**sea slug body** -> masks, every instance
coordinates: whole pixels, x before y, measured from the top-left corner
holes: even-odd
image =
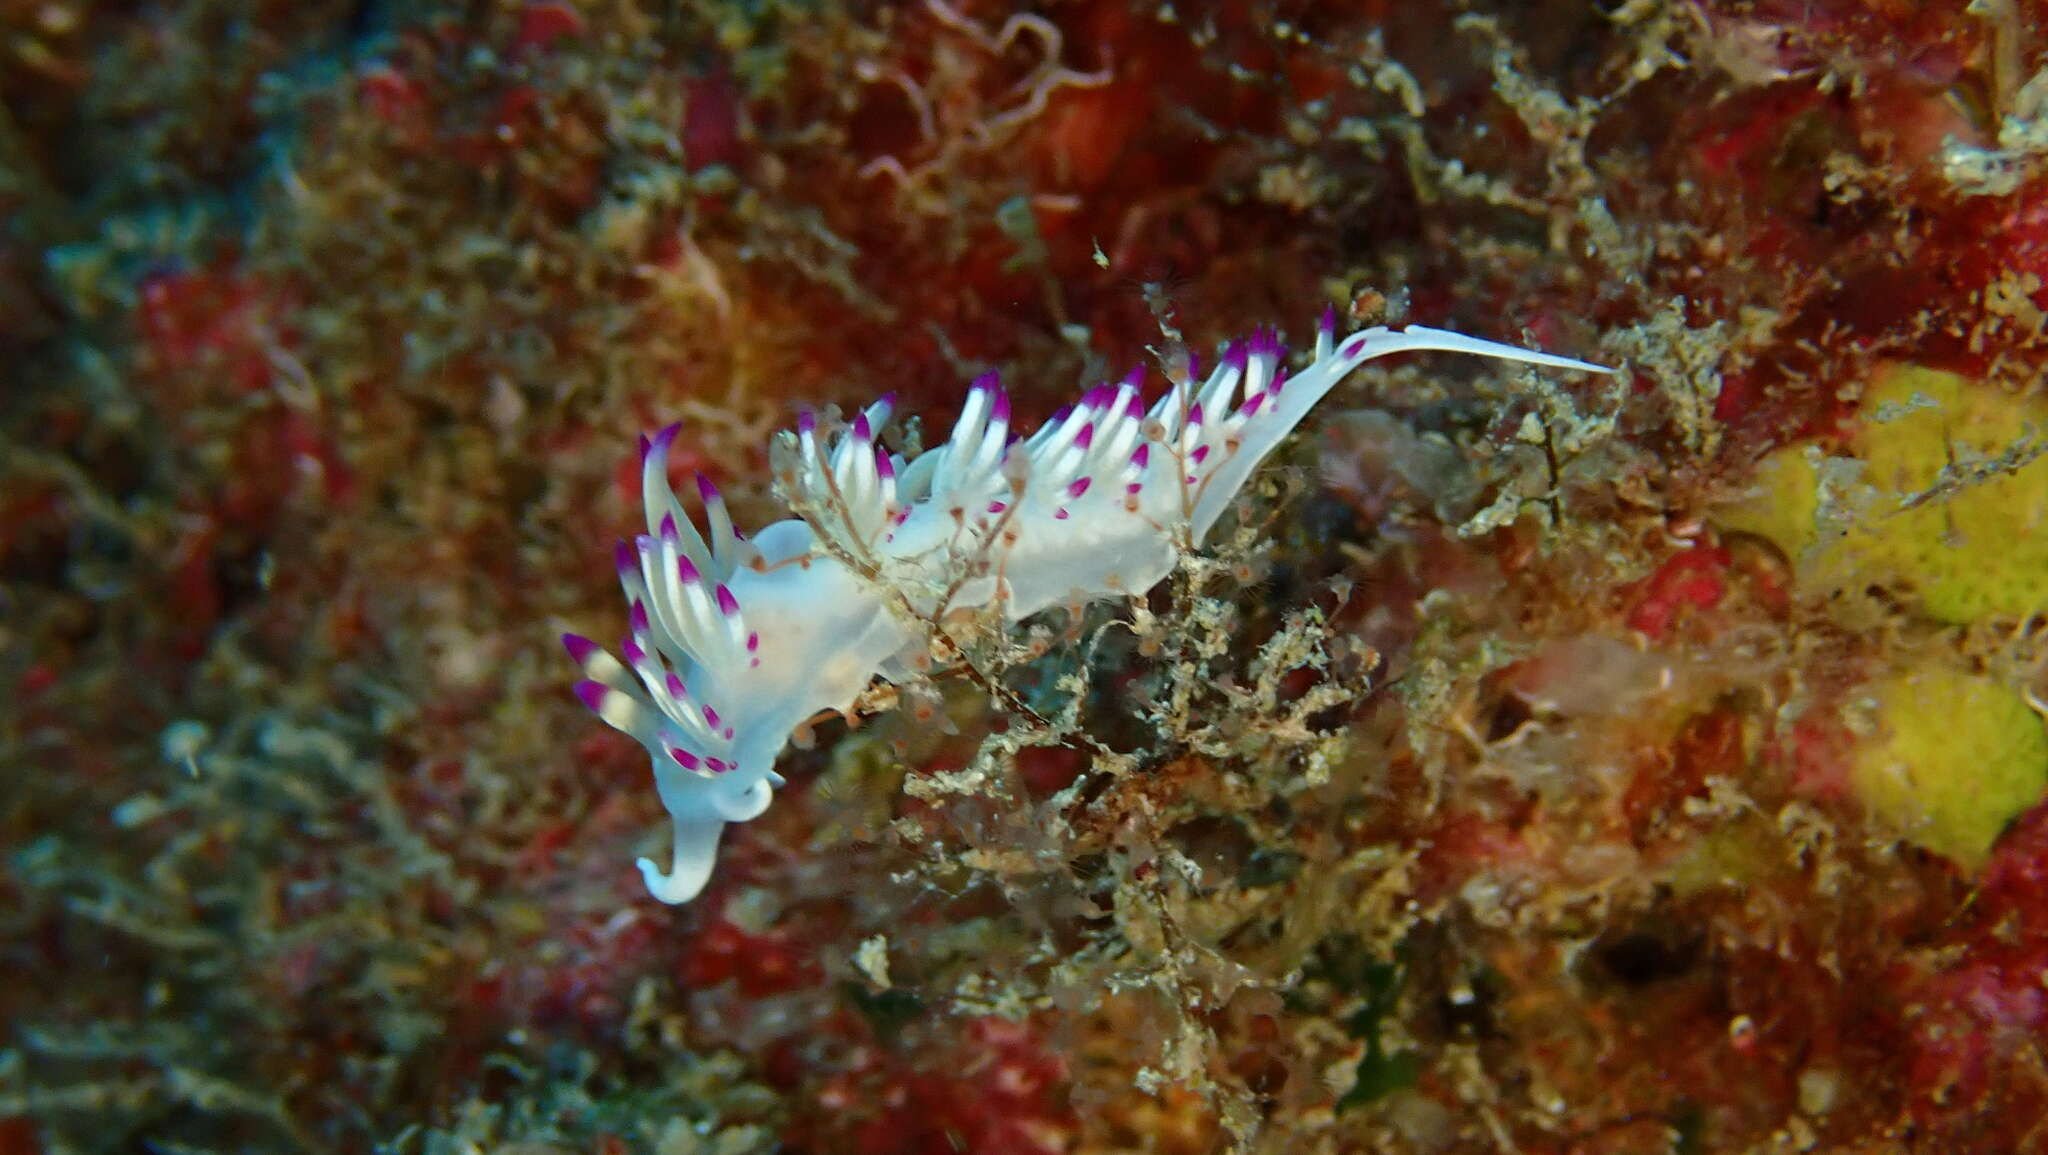
[[[724,824],[758,817],[783,781],[773,766],[792,732],[822,710],[845,709],[878,677],[899,681],[930,648],[933,624],[958,611],[980,611],[1014,622],[1049,607],[1143,593],[1171,572],[1184,551],[1197,547],[1257,466],[1331,388],[1367,359],[1415,349],[1461,352],[1564,369],[1606,373],[1600,366],[1418,326],[1366,329],[1337,342],[1333,314],[1325,313],[1309,365],[1288,376],[1278,335],[1265,331],[1229,345],[1205,381],[1179,380],[1147,408],[1140,400],[1141,373],[1098,388],[1024,438],[1012,436],[1008,397],[992,373],[973,382],[950,440],[905,462],[876,441],[893,407],[887,398],[832,429],[808,414],[774,446],[781,495],[796,514],[748,538],[736,529],[717,489],[699,477],[704,530],[686,513],[667,481],[667,458],[677,427],[641,440],[646,533],[617,548],[616,565],[628,604],[629,631],[617,656],[577,634],[563,640],[584,674],[576,693],[602,720],[637,739],[650,753],[659,794],[674,824],[669,868],[643,858],[637,862],[650,893],[665,903],[686,902],[708,882]]]

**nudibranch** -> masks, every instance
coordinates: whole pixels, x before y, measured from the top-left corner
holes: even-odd
[[[575,691],[590,710],[646,747],[674,835],[669,866],[637,860],[647,889],[664,903],[684,903],[699,893],[711,875],[723,827],[760,816],[783,781],[774,764],[793,732],[821,711],[849,709],[877,678],[900,682],[929,658],[936,623],[965,610],[1015,622],[1047,608],[1143,593],[1170,574],[1185,551],[1196,549],[1258,465],[1338,381],[1369,359],[1405,351],[1450,351],[1569,370],[1608,372],[1600,366],[1420,326],[1366,328],[1338,342],[1333,313],[1324,314],[1308,364],[1288,375],[1278,334],[1264,331],[1227,346],[1205,382],[1183,376],[1147,407],[1141,401],[1142,372],[1094,389],[1026,437],[1013,437],[1008,397],[993,373],[974,381],[948,441],[907,461],[878,444],[893,405],[887,398],[828,428],[808,414],[773,446],[780,496],[794,515],[748,537],[737,530],[717,489],[699,476],[704,528],[685,511],[667,480],[676,425],[641,441],[646,533],[617,547],[616,563],[628,606],[628,633],[616,655],[577,634],[563,640],[584,674]]]

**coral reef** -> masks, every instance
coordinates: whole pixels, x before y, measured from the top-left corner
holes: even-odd
[[[2043,319],[2048,306],[2048,8],[2033,0],[1476,0],[1455,5],[1159,0],[510,0],[415,4],[0,4],[0,969],[0,1153],[264,1150],[435,1152],[1816,1152],[2048,1150],[2048,916]],[[798,729],[777,806],[727,835],[717,876],[689,907],[659,905],[623,861],[667,848],[642,749],[583,718],[554,638],[616,613],[615,573],[592,544],[637,532],[646,480],[621,445],[677,421],[657,481],[709,477],[741,525],[782,510],[768,436],[790,411],[900,398],[891,451],[913,459],[966,403],[961,381],[1001,371],[1020,426],[1043,422],[1075,381],[1184,376],[1224,338],[1333,307],[1354,326],[1444,326],[1623,367],[1603,378],[1422,357],[1378,362],[1332,394],[1156,590],[958,634],[955,658]]]

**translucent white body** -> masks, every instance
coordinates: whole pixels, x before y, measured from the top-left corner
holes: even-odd
[[[736,532],[716,491],[700,480],[707,525],[701,533],[669,489],[666,458],[675,427],[642,444],[647,533],[617,553],[631,624],[622,659],[577,636],[563,639],[585,674],[577,693],[605,720],[649,749],[659,794],[673,821],[674,849],[668,869],[644,858],[638,864],[650,893],[664,902],[686,902],[706,885],[723,826],[762,814],[782,780],[772,769],[791,732],[822,710],[845,709],[878,678],[898,677],[912,656],[928,654],[932,623],[953,612],[996,609],[1011,622],[1052,606],[1144,592],[1171,572],[1184,549],[1197,547],[1257,465],[1337,382],[1367,359],[1407,350],[1444,350],[1599,373],[1599,366],[1426,328],[1364,330],[1338,343],[1326,315],[1309,366],[1280,380],[1281,345],[1268,333],[1232,345],[1205,382],[1178,381],[1148,408],[1141,406],[1138,378],[1099,388],[1025,439],[1012,438],[1006,397],[991,376],[974,383],[950,440],[906,463],[875,444],[891,406],[882,401],[839,429],[820,431],[809,417],[776,447],[783,492],[799,517],[771,524],[750,541]]]

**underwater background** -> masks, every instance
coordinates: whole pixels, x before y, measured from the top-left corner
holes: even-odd
[[[2048,1150],[2048,333],[2048,5],[2035,0],[1041,0],[466,0],[462,3],[0,0],[0,1151],[717,1154],[2022,1152]],[[719,873],[689,906],[653,902],[630,863],[669,837],[641,749],[584,712],[557,635],[623,629],[610,548],[639,518],[638,433],[680,421],[674,474],[713,477],[747,526],[775,517],[769,438],[807,406],[855,407],[892,390],[935,441],[978,373],[998,368],[1028,422],[1136,365],[1175,370],[1262,325],[1305,345],[1327,305],[1350,326],[1419,322],[1622,367],[1603,378],[1426,354],[1368,365],[1266,467],[1210,555],[1146,597],[1031,622],[1005,654],[1001,693],[943,675],[872,717],[820,720],[769,814],[727,832]]]

